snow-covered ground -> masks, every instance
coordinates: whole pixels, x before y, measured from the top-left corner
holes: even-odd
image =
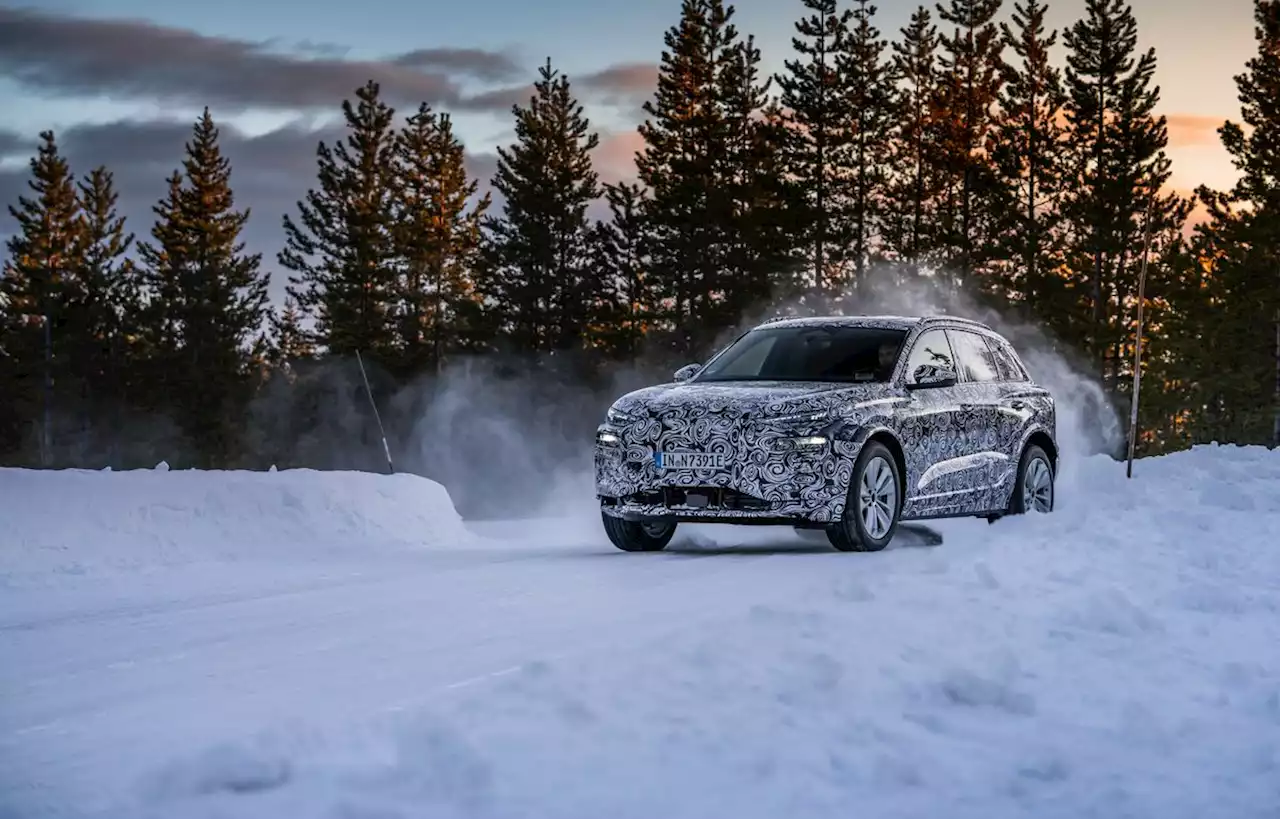
[[[312,819],[479,817],[498,819],[778,819],[782,817],[1160,817],[1275,817],[1280,814],[1280,451],[1209,447],[1137,463],[1134,481],[1106,459],[1070,462],[1054,516],[938,523],[942,546],[909,532],[882,554],[842,554],[785,530],[690,527],[667,554],[631,555],[610,548],[591,513],[558,520],[464,526],[440,486],[418,478],[316,473],[38,473],[0,469],[0,817]]]

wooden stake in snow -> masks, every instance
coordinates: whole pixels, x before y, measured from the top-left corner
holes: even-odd
[[[1144,243],[1139,276],[1138,288],[1137,319],[1133,381],[1126,473],[1127,478],[1132,478],[1132,469],[1137,439],[1141,377],[1143,317],[1145,298],[1145,286],[1152,235],[1152,212],[1155,194],[1154,189],[1147,206]]]
[[[366,392],[375,416],[375,419],[378,425],[385,456],[388,464],[389,474],[394,474],[394,469],[388,444],[378,410],[370,386],[360,353],[357,349],[356,355]]]

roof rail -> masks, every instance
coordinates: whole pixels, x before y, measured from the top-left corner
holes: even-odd
[[[960,324],[964,324],[980,328],[995,332],[993,328],[982,322],[972,319],[964,317],[945,314],[935,314],[924,317],[924,321],[929,323],[938,322],[950,322]]]

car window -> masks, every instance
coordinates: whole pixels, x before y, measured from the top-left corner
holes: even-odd
[[[922,334],[916,341],[909,356],[906,369],[906,383],[915,383],[922,367],[933,368],[945,368],[955,371],[954,355],[944,330],[931,330]]]
[[[887,382],[891,376],[906,334],[903,330],[841,325],[801,325],[786,327],[768,327],[754,330],[737,341],[722,355],[712,360],[694,380],[701,382],[766,380],[840,382]]]
[[[731,379],[748,377],[758,373],[778,340],[777,334],[748,337],[733,347],[721,358],[717,359],[714,371],[720,378]]]
[[[971,382],[989,382],[998,380],[998,373],[993,356],[982,335],[962,330],[949,330],[948,334],[953,344],[962,378]]]
[[[986,336],[986,341],[992,356],[1000,381],[1028,381],[1028,376],[1010,345],[1002,340]]]

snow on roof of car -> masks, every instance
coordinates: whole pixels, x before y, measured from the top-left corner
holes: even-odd
[[[880,315],[832,315],[828,316],[792,317],[778,317],[762,322],[760,326],[802,326],[825,325],[867,326],[877,326],[909,328],[921,321],[921,317],[915,317]]]
[[[778,317],[762,322],[759,327],[843,326],[909,330],[926,321],[952,322],[990,329],[987,325],[967,318],[945,315],[913,316],[881,315],[832,315],[808,317]]]

